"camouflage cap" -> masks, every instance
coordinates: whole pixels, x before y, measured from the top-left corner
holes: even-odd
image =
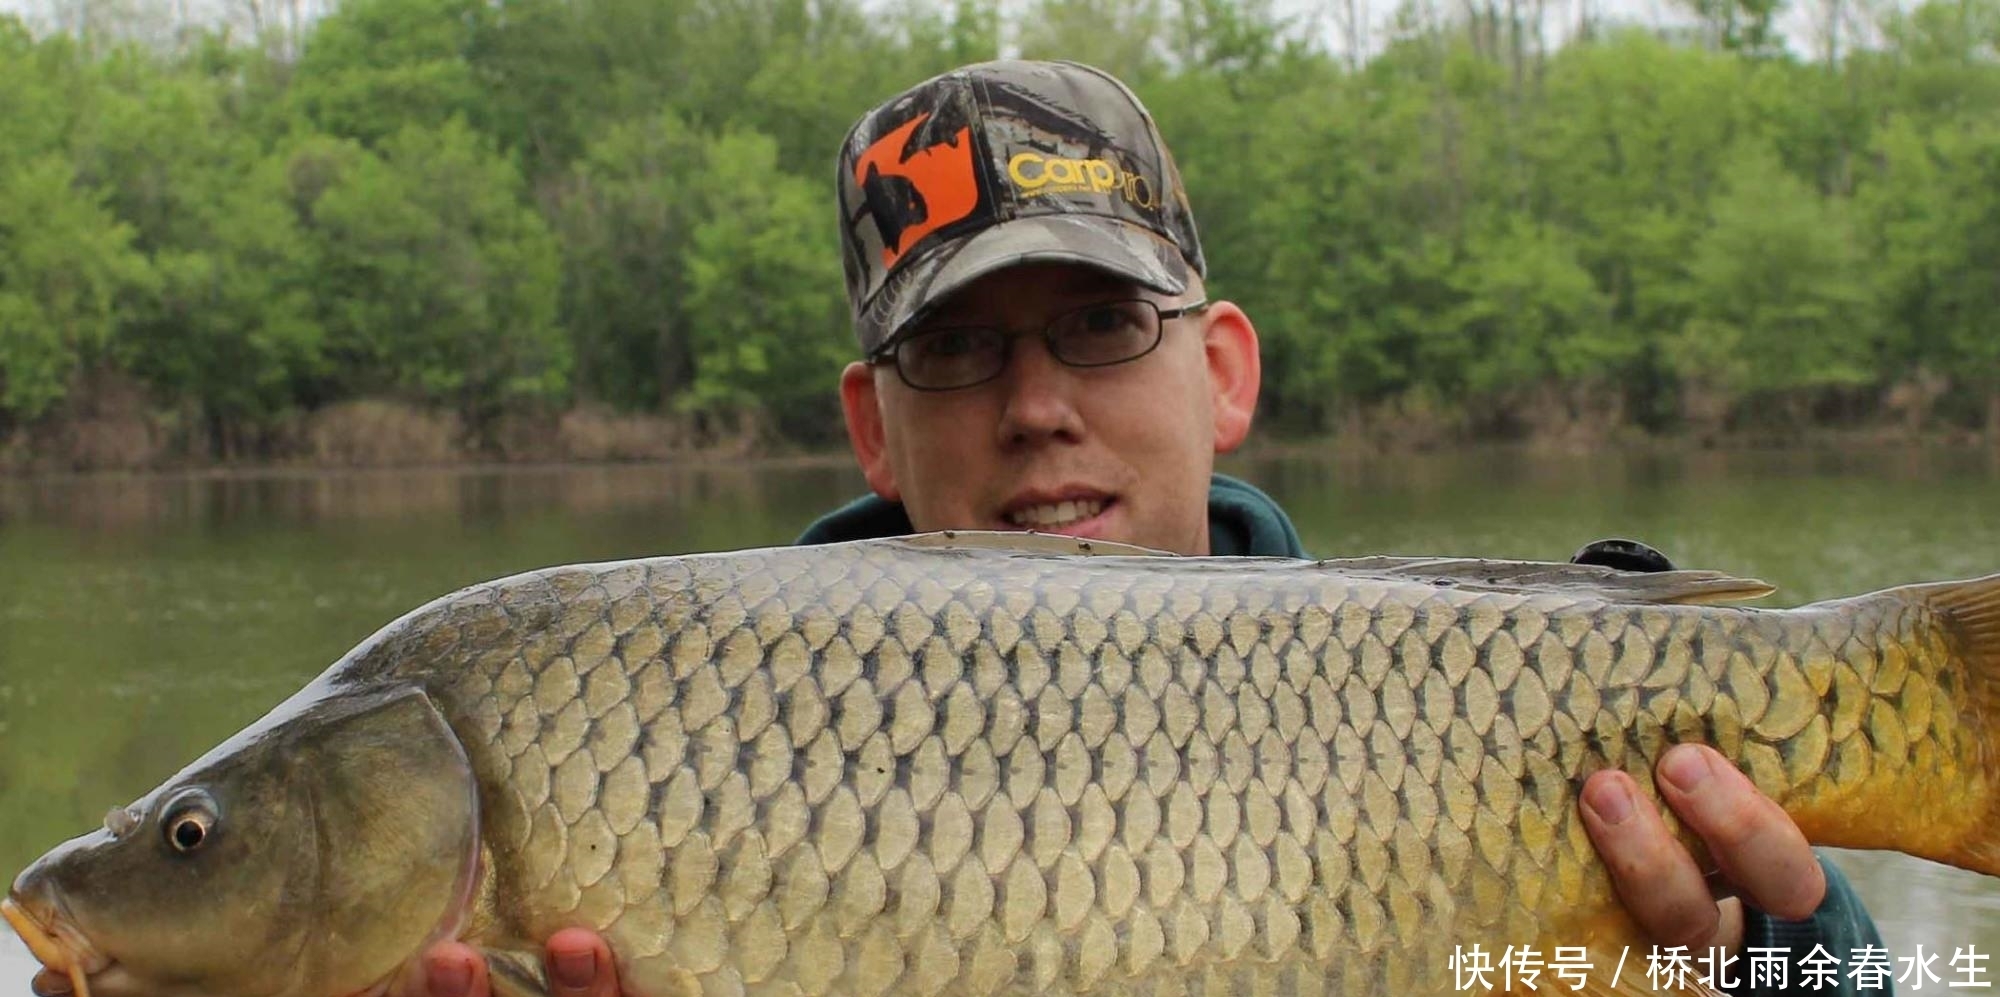
[[[1180,176],[1149,113],[1126,85],[1097,69],[1070,62],[997,61],[963,67],[918,84],[864,115],[849,132],[839,157],[837,182],[846,284],[857,337],[864,355],[875,356],[900,332],[953,292],[989,272],[1027,262],[1068,262],[1095,266],[1169,296],[1185,291],[1190,271],[1205,275],[1205,263]]]

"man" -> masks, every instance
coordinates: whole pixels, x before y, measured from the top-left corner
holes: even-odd
[[[873,110],[856,125],[842,151],[837,179],[848,290],[863,357],[844,369],[839,386],[851,445],[872,493],[814,522],[799,542],[816,543],[947,529],[1038,529],[1193,554],[1305,555],[1292,523],[1262,491],[1214,472],[1214,458],[1242,443],[1252,423],[1261,374],[1256,332],[1241,307],[1205,297],[1205,261],[1175,165],[1144,108],[1123,84],[1086,66],[1017,62],[976,65],[925,82]],[[1660,944],[1702,953],[1711,946],[1796,945],[1795,960],[1817,943],[1839,958],[1879,938],[1841,876],[1820,862],[1791,821],[1716,752],[1688,745],[1667,753],[1657,771],[1659,791],[1675,814],[1706,842],[1729,898],[1717,901],[1709,879],[1624,772],[1599,772],[1586,783],[1581,806],[1585,824],[1633,919]],[[610,952],[590,932],[566,931],[550,941],[548,958],[560,994],[610,997],[616,986]],[[431,997],[485,997],[485,968],[469,950],[447,943],[424,960]],[[1593,544],[1592,558],[1647,561],[1649,550]]]

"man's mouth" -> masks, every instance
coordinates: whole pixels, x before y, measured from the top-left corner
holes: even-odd
[[[1009,523],[1018,528],[1042,530],[1056,529],[1096,517],[1109,505],[1109,501],[1101,498],[1092,498],[1033,504],[1008,512],[1005,517]]]

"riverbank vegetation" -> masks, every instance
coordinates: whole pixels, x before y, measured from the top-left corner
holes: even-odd
[[[1360,0],[1325,6],[1330,22],[1285,20],[1268,0],[1034,0],[1004,16],[973,0],[899,5],[838,0],[349,0],[325,11],[246,0],[216,19],[121,0],[56,0],[45,18],[0,22],[0,466],[87,467],[278,461],[361,464],[488,459],[630,459],[721,447],[750,452],[840,446],[834,377],[851,352],[831,196],[833,152],[850,121],[877,100],[937,70],[1002,53],[1079,58],[1123,75],[1149,104],[1182,165],[1211,264],[1211,291],[1246,305],[1265,343],[1264,431],[1277,439],[1337,435],[1388,447],[1501,439],[1721,438],[1786,432],[2000,433],[2000,0],[1931,0],[1899,9],[1846,0],[1792,12],[1769,0],[1693,0],[1674,25],[1621,23],[1585,0],[1407,0],[1375,35]],[[1788,40],[1775,28],[1785,14],[1813,28]]]

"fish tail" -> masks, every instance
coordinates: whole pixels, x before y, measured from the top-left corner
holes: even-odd
[[[1977,579],[1905,587],[1902,592],[1936,613],[1946,642],[1962,675],[1961,733],[1969,742],[1960,763],[1968,766],[1971,785],[1963,787],[1976,814],[1957,847],[1944,861],[1989,875],[2000,875],[2000,573]]]

